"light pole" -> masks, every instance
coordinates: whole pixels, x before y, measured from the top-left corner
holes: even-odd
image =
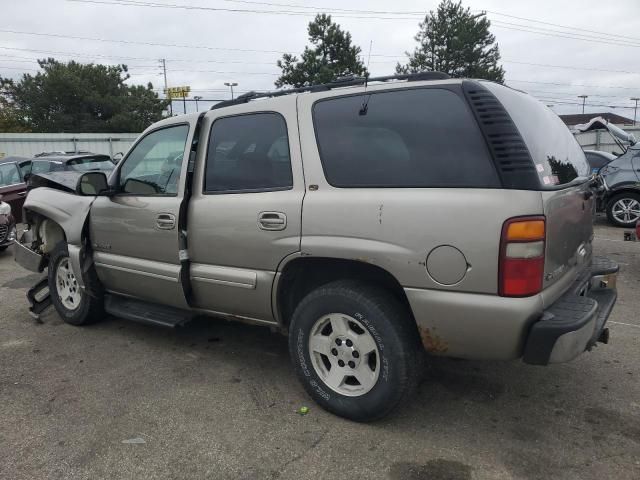
[[[584,114],[586,98],[588,98],[588,95],[579,95],[578,98],[582,98],[582,114]]]
[[[638,101],[640,101],[640,98],[636,97],[634,97],[629,100],[635,101],[634,114],[634,126],[636,126],[637,111],[638,105]]]
[[[238,83],[234,82],[225,82],[224,85],[230,87],[231,95],[231,100],[235,99],[234,98],[233,88],[234,86],[238,86]]]
[[[197,112],[199,111],[198,106],[198,101],[202,99],[204,97],[200,96],[194,96],[194,98],[196,106],[196,110]]]

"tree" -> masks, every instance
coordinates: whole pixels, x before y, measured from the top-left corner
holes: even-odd
[[[92,64],[82,64],[72,61],[65,64],[51,58],[38,61],[43,71],[34,75],[26,74],[17,82],[0,78],[0,82],[5,97],[10,99],[11,106],[18,115],[18,124],[35,132],[140,132],[154,122],[161,119],[168,102],[160,99],[154,91],[151,82],[146,86],[130,86],[124,82],[129,79],[126,65],[109,66]]]
[[[21,123],[18,112],[11,102],[8,101],[3,94],[0,85],[0,132],[14,133],[25,132],[31,131]]]
[[[419,44],[412,54],[407,52],[408,61],[406,65],[397,64],[396,73],[415,73],[425,71],[441,71],[453,77],[482,78],[503,83],[505,70],[498,63],[500,59],[499,48],[494,36],[489,31],[490,23],[485,14],[472,14],[469,8],[463,8],[461,2],[455,3],[451,0],[442,0],[436,12],[430,11],[419,25],[420,29],[415,39]]]
[[[368,72],[359,57],[361,51],[360,47],[352,45],[351,34],[342,30],[338,24],[333,23],[330,15],[318,14],[308,26],[308,36],[312,47],[307,46],[301,56],[301,60],[290,54],[286,54],[276,63],[282,72],[275,84],[278,89],[284,86],[300,87],[330,82],[342,76],[354,75],[363,76]]]

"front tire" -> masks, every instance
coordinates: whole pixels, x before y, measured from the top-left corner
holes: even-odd
[[[318,288],[307,295],[300,303],[294,312],[289,331],[289,344],[290,354],[297,374],[307,392],[320,406],[337,415],[356,421],[371,421],[384,417],[409,396],[416,386],[423,353],[416,328],[407,309],[384,289],[352,281],[335,281]]]
[[[80,288],[76,277],[77,273],[73,269],[69,257],[67,244],[61,241],[50,255],[48,273],[48,284],[52,302],[57,312],[65,322],[77,326],[84,325],[96,322],[104,317],[103,299],[101,295],[97,296],[92,296]]]
[[[612,224],[620,227],[633,228],[640,219],[640,194],[632,193],[621,193],[623,194],[616,195],[609,200],[606,207],[606,212],[608,219]]]

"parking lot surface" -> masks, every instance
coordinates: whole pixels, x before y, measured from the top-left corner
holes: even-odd
[[[112,318],[96,325],[78,328],[64,324],[51,308],[39,324],[28,315],[25,292],[39,277],[17,267],[8,251],[0,256],[0,479],[193,478],[236,479],[367,478],[450,480],[481,479],[639,479],[640,471],[640,243],[622,242],[623,231],[600,224],[596,227],[596,253],[619,261],[618,302],[610,319],[611,341],[567,364],[536,368],[517,361],[505,363],[431,359],[416,397],[390,417],[374,424],[357,424],[328,414],[309,400],[289,365],[286,338],[262,328],[211,319],[195,321],[180,330],[163,330]],[[302,406],[310,407],[307,416],[295,413]]]

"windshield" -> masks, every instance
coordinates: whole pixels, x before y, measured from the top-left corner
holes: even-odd
[[[111,161],[109,157],[103,156],[101,157],[88,157],[71,160],[67,163],[69,170],[78,171],[110,171],[114,169],[114,165]]]

